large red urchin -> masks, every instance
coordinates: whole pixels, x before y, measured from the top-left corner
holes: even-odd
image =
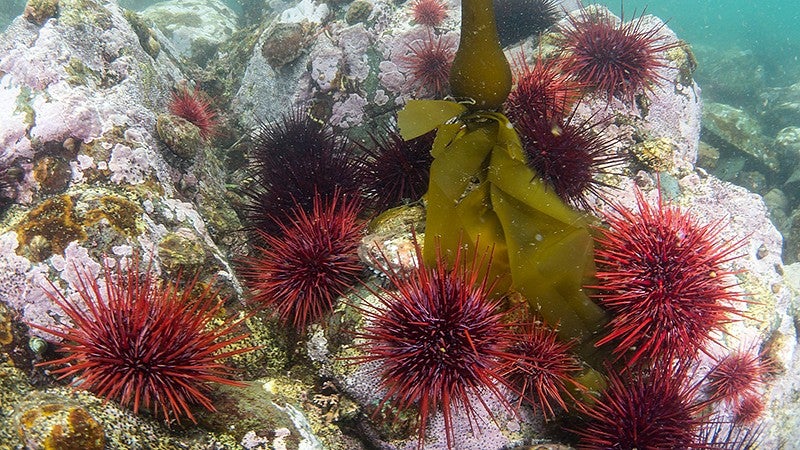
[[[560,62],[556,59],[544,60],[538,56],[532,68],[525,61],[524,54],[520,54],[515,60],[515,83],[504,106],[504,110],[512,123],[524,117],[534,117],[553,123],[568,116],[573,107],[580,99],[582,86],[573,79],[567,76],[561,71]]]
[[[582,370],[579,361],[571,352],[573,344],[558,341],[557,332],[540,323],[531,323],[521,328],[508,352],[518,356],[511,364],[506,375],[509,382],[517,388],[522,397],[539,409],[546,418],[556,416],[551,401],[566,411],[567,407],[564,397],[571,397],[568,387],[581,387],[574,379]]]
[[[372,146],[363,146],[364,156],[361,166],[363,171],[362,179],[367,200],[375,210],[380,211],[399,205],[404,202],[418,200],[427,192],[430,166],[433,160],[431,153],[435,132],[431,132],[410,140],[404,140],[395,125],[386,127],[380,136],[371,136]]]
[[[174,91],[169,105],[169,109],[171,113],[188,121],[198,127],[201,135],[204,139],[208,140],[216,134],[219,123],[216,111],[214,109],[208,96],[196,86],[192,91],[183,85]]]
[[[179,289],[180,280],[161,283],[152,271],[137,273],[138,258],[134,258],[132,267],[124,275],[119,267],[115,271],[106,264],[103,277],[97,279],[79,270],[77,292],[81,302],[75,302],[53,288],[46,293],[72,320],[72,326],[56,329],[30,325],[64,340],[58,351],[68,356],[41,364],[48,366],[60,366],[52,372],[60,375],[60,379],[74,377],[73,384],[107,399],[114,399],[138,412],[141,406],[168,421],[179,421],[184,416],[195,422],[190,405],[198,404],[211,411],[215,409],[208,395],[210,382],[239,386],[245,385],[230,378],[233,370],[221,363],[225,358],[253,350],[249,347],[228,351],[223,349],[247,337],[233,333],[242,321],[230,321],[212,327],[211,322],[221,314],[222,303],[210,287],[200,288],[196,277]]]
[[[592,122],[593,118],[581,119],[573,114],[565,118],[550,119],[536,111],[521,115],[519,110],[514,124],[526,154],[528,164],[561,199],[577,207],[590,210],[589,194],[600,195],[601,187],[608,186],[598,178],[599,175],[612,173],[614,169],[624,163],[624,158],[614,151],[621,138],[604,136],[607,124],[602,122],[596,123]]]
[[[719,237],[724,225],[720,222],[702,224],[691,215],[672,205],[665,205],[659,193],[658,204],[649,206],[640,190],[635,189],[637,208],[633,211],[615,203],[604,216],[610,228],[597,230],[595,255],[598,285],[592,287],[600,291],[592,296],[611,313],[612,318],[607,327],[610,331],[597,345],[614,344],[614,354],[629,356],[631,364],[643,357],[649,359],[660,357],[691,357],[704,348],[714,330],[719,330],[738,312],[731,302],[741,300],[741,294],[734,290],[736,283],[733,273],[725,268],[741,244],[725,242]]]
[[[698,386],[690,382],[690,375],[684,364],[673,366],[671,362],[662,361],[650,368],[639,368],[621,373],[610,371],[607,387],[591,405],[582,407],[587,423],[577,431],[581,439],[577,448],[589,450],[677,449],[706,448],[693,446],[698,442],[698,435],[708,421],[701,411],[706,405],[698,399]]]
[[[334,196],[327,201],[318,196],[314,198],[312,211],[307,213],[301,205],[293,207],[289,223],[280,223],[280,233],[272,235],[259,231],[265,245],[256,248],[256,254],[245,260],[244,275],[253,291],[253,301],[272,310],[285,322],[290,323],[300,332],[310,323],[319,319],[333,308],[335,298],[349,289],[356,281],[363,268],[357,253],[364,225],[358,218],[360,203],[357,198],[341,198]]]
[[[655,83],[663,79],[660,70],[668,65],[662,53],[678,45],[677,42],[667,41],[660,33],[664,25],[645,27],[644,14],[628,22],[617,19],[606,9],[581,9],[580,14],[568,16],[567,24],[560,28],[561,37],[560,43],[564,51],[564,70],[585,85],[594,87],[610,99],[617,96],[632,103],[636,94],[652,90]]]
[[[252,138],[253,143],[249,156],[251,160],[250,168],[254,181],[245,192],[250,201],[246,212],[254,228],[270,234],[280,232],[280,222],[291,219],[286,216],[297,204],[309,213],[313,208],[314,199],[318,194],[326,203],[336,196],[357,197],[361,195],[360,165],[355,155],[355,146],[343,136],[337,136],[331,127],[313,118],[301,108],[294,108],[276,120],[260,124]]]
[[[408,90],[421,97],[441,97],[447,94],[449,90],[449,78],[450,72],[457,48],[458,43],[452,35],[448,34],[441,35],[428,31],[424,37],[410,41],[406,46],[405,52],[398,59],[399,65],[407,72]]]
[[[493,298],[491,283],[482,267],[483,258],[475,258],[470,264],[463,261],[464,256],[459,246],[456,252],[453,268],[448,268],[439,251],[435,268],[421,265],[407,274],[401,275],[386,269],[390,287],[376,292],[378,306],[361,308],[369,322],[357,336],[365,340],[361,347],[366,354],[357,360],[361,362],[375,361],[381,363],[380,385],[387,390],[383,402],[388,402],[402,412],[416,406],[420,424],[419,447],[423,447],[428,417],[440,409],[443,415],[447,445],[453,447],[453,414],[459,411],[473,417],[476,413],[471,396],[480,397],[482,390],[487,390],[508,407],[496,384],[504,383],[503,376],[511,356],[504,350],[513,337],[503,321],[504,315],[499,308],[500,299]],[[421,252],[417,246],[417,261],[422,261]]]
[[[414,21],[419,24],[431,27],[439,26],[447,16],[447,9],[445,4],[440,0],[414,0],[411,6]]]

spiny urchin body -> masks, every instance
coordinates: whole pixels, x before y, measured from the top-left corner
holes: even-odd
[[[448,13],[444,0],[414,0],[412,4],[412,13],[414,21],[419,24],[431,27],[436,27],[442,24]]]
[[[712,399],[724,401],[730,404],[735,404],[747,397],[756,397],[760,396],[765,379],[769,371],[770,362],[766,356],[752,350],[737,349],[719,359],[707,374],[708,388],[709,395]]]
[[[653,89],[655,84],[663,79],[660,71],[668,65],[663,53],[676,46],[677,42],[669,41],[660,34],[664,24],[648,27],[646,23],[644,14],[628,22],[624,22],[624,18],[619,20],[607,10],[591,9],[586,8],[575,14],[569,16],[566,24],[560,28],[560,44],[564,50],[564,70],[581,83],[594,88],[609,99],[617,97],[632,104],[636,95]]]
[[[567,405],[563,398],[571,396],[568,389],[579,386],[575,379],[581,371],[580,361],[571,353],[572,344],[559,341],[556,332],[541,323],[532,323],[520,328],[508,352],[518,356],[510,366],[506,377],[518,390],[522,397],[528,401],[546,417],[555,417],[554,404],[566,410]]]
[[[257,248],[255,254],[245,260],[244,275],[253,291],[253,302],[271,310],[286,323],[301,331],[309,324],[318,320],[332,309],[337,296],[347,291],[356,281],[363,268],[357,253],[364,225],[358,218],[360,203],[357,198],[340,198],[336,196],[324,201],[319,195],[314,198],[312,210],[308,212],[298,204],[293,208],[287,223],[281,223],[279,234],[260,233],[265,245]]]
[[[140,408],[147,409],[168,421],[179,421],[184,416],[195,422],[190,405],[198,404],[211,411],[216,410],[208,396],[209,382],[238,386],[245,385],[231,378],[232,370],[222,363],[226,357],[247,352],[253,348],[225,351],[226,347],[247,337],[233,334],[240,321],[228,321],[212,328],[211,323],[221,312],[222,304],[210,287],[200,288],[196,279],[191,280],[181,291],[178,287],[180,280],[161,283],[151,271],[140,274],[136,270],[138,262],[136,257],[126,275],[105,265],[103,277],[96,279],[87,273],[78,273],[78,304],[53,288],[46,293],[71,318],[72,326],[55,329],[33,326],[64,340],[57,350],[67,356],[42,364],[58,367],[51,372],[73,380],[73,384],[107,399],[114,399],[138,412]]]
[[[536,35],[543,32],[555,24],[560,14],[558,1],[554,0],[498,0],[493,2],[497,26],[498,36],[503,47],[513,44],[529,36]]]
[[[414,39],[407,44],[405,51],[398,59],[400,67],[405,71],[408,84],[408,91],[421,98],[441,98],[449,92],[449,78],[458,43],[452,34],[438,34],[428,30],[426,35],[418,39]]]
[[[173,92],[169,107],[171,113],[188,121],[198,127],[201,136],[207,140],[211,138],[216,134],[219,123],[218,117],[207,95],[196,86],[192,91],[183,85]]]
[[[525,117],[531,117],[554,123],[570,115],[572,109],[581,97],[581,85],[563,73],[560,68],[560,62],[556,59],[550,59],[544,60],[538,56],[532,67],[526,63],[524,54],[520,54],[515,63],[515,83],[504,106],[505,113],[513,123]]]
[[[601,188],[607,185],[600,180],[599,175],[611,173],[624,162],[624,158],[615,152],[620,138],[605,136],[606,123],[593,123],[592,118],[582,119],[573,114],[565,118],[552,120],[534,111],[529,114],[518,115],[514,123],[527,157],[528,164],[561,199],[570,204],[587,210],[591,209],[588,194],[599,196]]]
[[[246,213],[254,229],[269,234],[278,232],[281,224],[297,204],[308,213],[313,209],[314,199],[318,194],[325,202],[331,200],[335,192],[344,197],[360,197],[359,164],[354,153],[355,148],[347,139],[335,135],[332,128],[314,119],[301,108],[295,108],[276,120],[261,124],[252,137],[253,142],[250,154],[252,175],[255,182],[245,191],[250,200]]]
[[[494,395],[505,404],[496,384],[502,379],[510,357],[505,348],[512,337],[503,321],[504,314],[499,310],[499,300],[492,297],[492,282],[482,273],[482,261],[464,262],[462,252],[457,249],[453,269],[447,268],[440,254],[435,267],[422,266],[403,276],[387,270],[390,287],[376,292],[380,305],[362,310],[369,322],[358,335],[364,340],[362,362],[372,361],[381,362],[380,384],[387,390],[384,400],[403,412],[416,406],[420,425],[419,446],[423,446],[427,421],[437,410],[443,413],[448,448],[453,444],[453,415],[458,411],[474,417],[473,396],[485,395],[484,390]],[[422,261],[418,248],[418,261]]]
[[[362,178],[368,203],[375,211],[382,211],[409,201],[418,201],[427,191],[430,167],[433,160],[431,153],[435,132],[430,132],[410,140],[403,139],[396,127],[386,127],[381,136],[372,136],[372,145],[363,147],[364,155],[362,164],[363,172]]]
[[[662,361],[649,368],[631,368],[621,373],[610,369],[607,387],[591,405],[582,407],[587,422],[577,431],[581,439],[577,448],[588,450],[618,449],[623,450],[650,449],[674,449],[705,448],[693,446],[698,442],[698,435],[707,422],[701,411],[705,404],[699,400],[697,385],[691,383],[691,375],[684,364],[673,366],[670,361]]]
[[[599,341],[598,345],[612,344],[615,355],[627,357],[632,364],[641,358],[652,359],[663,357],[692,357],[709,342],[711,333],[730,321],[737,311],[732,302],[740,300],[733,273],[725,268],[740,244],[724,242],[720,237],[722,223],[702,224],[690,214],[672,205],[665,205],[659,195],[657,205],[648,204],[640,190],[636,189],[637,208],[633,211],[615,203],[604,217],[610,228],[600,229],[596,241],[595,259],[598,267],[595,299],[611,313],[612,319],[608,325],[609,333]]]

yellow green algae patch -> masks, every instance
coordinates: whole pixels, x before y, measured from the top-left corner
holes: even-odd
[[[62,253],[69,243],[76,240],[84,240],[88,237],[83,227],[76,218],[73,199],[68,195],[62,195],[44,200],[41,204],[27,214],[22,223],[17,227],[18,239],[21,248],[36,248],[40,250],[31,256],[38,260],[43,260],[55,253]]]
[[[497,291],[515,290],[526,298],[532,311],[558,330],[561,339],[586,341],[598,331],[606,319],[604,311],[589,299],[583,288],[594,272],[592,239],[583,215],[566,206],[526,163],[520,140],[507,118],[499,113],[484,111],[468,114],[465,106],[451,102],[411,100],[398,115],[401,134],[407,139],[438,128],[432,151],[433,158],[427,201],[426,233],[423,257],[429,265],[435,261],[437,244],[450,261],[457,246],[463,245],[473,254],[492,248],[491,276],[502,277]]]
[[[46,403],[26,410],[18,417],[18,431],[26,442],[39,441],[34,447],[46,450],[104,450],[106,441],[103,427],[83,408],[76,405],[64,405],[56,403]]]
[[[60,254],[73,241],[84,242],[93,231],[87,229],[100,223],[106,223],[117,233],[126,237],[132,237],[142,233],[143,227],[140,217],[143,211],[139,205],[123,196],[106,191],[91,189],[77,193],[60,195],[43,200],[40,204],[23,216],[14,228],[17,233],[21,251],[26,252],[26,256],[35,261],[41,261],[54,254]]]

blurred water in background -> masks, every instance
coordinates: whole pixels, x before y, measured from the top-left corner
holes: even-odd
[[[669,21],[669,25],[680,37],[698,48],[712,47],[722,51],[733,50],[752,52],[754,57],[763,64],[767,81],[779,85],[792,84],[800,80],[800,26],[800,3],[782,0],[749,1],[695,0],[626,0],[621,8],[620,3],[607,5],[618,15],[624,10],[626,17],[632,17],[634,12],[639,13],[646,8],[647,12]],[[703,62],[700,58],[700,70],[702,75]]]

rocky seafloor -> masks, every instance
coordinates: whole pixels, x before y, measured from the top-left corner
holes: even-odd
[[[250,250],[238,185],[247,181],[243,170],[249,133],[260,121],[271,120],[296,104],[312,105],[313,114],[342,133],[365,133],[415,95],[411,71],[397,56],[426,31],[411,21],[410,5],[386,0],[262,5],[242,0],[243,17],[217,0],[166,1],[134,13],[113,0],[31,0],[0,37],[0,162],[14,178],[4,189],[0,231],[0,448],[170,448],[323,449],[416,448],[416,431],[401,418],[379,420],[363,411],[381,400],[376,378],[370,368],[339,363],[351,350],[337,344],[339,326],[312,325],[303,337],[294,336],[263,310],[247,319],[248,341],[259,350],[231,358],[248,387],[218,387],[212,394],[217,413],[197,411],[198,424],[171,428],[147,414],[138,414],[57,381],[35,363],[54,358],[52,338],[28,326],[54,327],[70,321],[45,292],[50,281],[74,291],[76,267],[97,275],[104,260],[127,258],[137,251],[154,258],[156,269],[167,277],[186,271],[221,283],[230,310],[244,315],[247,290],[237,274],[236,262]],[[605,178],[618,202],[634,206],[633,184],[643,188],[652,200],[659,172],[661,188],[676,204],[693,212],[702,223],[725,222],[722,240],[744,243],[731,267],[750,299],[744,319],[730,324],[715,341],[730,349],[770,342],[770,356],[780,368],[764,393],[766,409],[759,423],[761,448],[777,448],[800,439],[799,366],[797,324],[800,263],[795,262],[798,244],[786,244],[771,217],[791,241],[795,221],[791,199],[777,188],[762,192],[755,174],[749,190],[720,179],[715,173],[726,173],[745,186],[737,160],[756,161],[760,171],[787,175],[793,184],[800,131],[785,113],[786,125],[771,140],[741,108],[715,103],[703,105],[700,88],[692,78],[695,61],[687,44],[670,50],[660,86],[649,93],[646,107],[587,96],[579,109],[580,116],[616,118],[605,132],[618,136],[634,157],[625,172]],[[478,410],[477,426],[457,414],[454,448],[496,449],[538,444],[559,448],[557,442],[542,441],[543,419],[528,409],[514,415],[488,401],[493,418]],[[223,121],[216,137],[207,141],[158,126],[170,122],[168,106],[174,88],[194,82],[211,95]],[[426,448],[444,448],[444,419],[439,414],[429,423]],[[436,32],[458,39],[458,1],[449,1],[447,18]],[[534,55],[541,44],[531,37],[506,49],[508,56]],[[718,147],[736,147],[738,157],[715,157],[710,144],[700,141],[702,128]],[[387,242],[408,241],[408,222],[378,235]],[[794,90],[774,94],[779,108],[794,112]],[[667,41],[679,39],[665,26],[658,31]],[[644,24],[661,27],[660,19],[647,16]]]

